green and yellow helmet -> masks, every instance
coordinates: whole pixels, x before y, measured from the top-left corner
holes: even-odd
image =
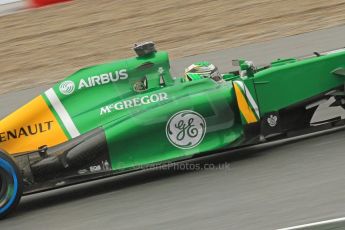
[[[222,78],[216,66],[208,62],[199,62],[191,65],[189,67],[185,69],[185,77],[189,79],[190,78],[192,78],[193,79],[195,75],[198,75],[204,78],[211,78],[216,81],[220,81]]]

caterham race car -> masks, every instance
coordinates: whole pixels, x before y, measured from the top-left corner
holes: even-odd
[[[344,81],[345,77],[345,49],[324,52],[301,58],[279,59],[265,66],[257,67],[251,62],[244,60],[234,60],[233,64],[240,70],[221,74],[220,78],[215,79],[193,74],[177,77],[171,76],[168,54],[164,52],[157,52],[152,41],[135,45],[136,57],[112,62],[82,69],[69,76],[0,121],[0,216],[4,217],[16,207],[22,195],[35,193],[141,169],[145,166],[165,164],[239,147],[247,146],[344,125],[340,117],[315,123],[311,122],[313,115],[320,104],[332,97],[335,101],[330,105],[345,107]]]

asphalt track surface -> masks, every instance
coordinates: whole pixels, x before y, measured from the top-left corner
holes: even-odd
[[[274,229],[337,218],[345,216],[345,129],[309,138],[289,140],[223,153],[193,161],[196,165],[204,165],[206,169],[197,171],[177,170],[173,167],[168,170],[151,170],[70,187],[49,192],[24,197],[16,214],[0,223],[0,230],[63,229],[83,230],[104,229]],[[261,43],[180,59],[172,63],[175,73],[180,72],[193,61],[208,60],[220,66],[221,70],[229,69],[232,59],[240,57],[252,60],[258,64],[263,64],[275,58],[305,55],[317,51],[327,50],[345,46],[345,27],[338,27]],[[47,86],[4,95],[0,96],[1,116],[5,115],[37,94]],[[320,111],[315,119],[328,118],[340,112],[344,117],[344,112],[338,108],[325,112],[326,104]],[[212,168],[206,168],[207,164],[213,164]]]

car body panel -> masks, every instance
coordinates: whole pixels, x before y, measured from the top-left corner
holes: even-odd
[[[345,53],[342,49],[341,52],[337,52],[306,59],[304,60],[285,63],[256,73],[253,78],[257,96],[259,99],[260,115],[291,106],[319,94],[343,85],[344,81],[343,77],[336,76],[331,72],[337,68],[345,67]],[[246,80],[251,82],[251,79]]]
[[[38,96],[30,102],[8,116],[0,122],[0,126],[2,131],[0,134],[0,148],[9,153],[15,153],[24,152],[36,149],[41,146],[45,145],[52,146],[59,144],[68,140],[66,135],[56,117],[49,108],[49,106],[43,98],[42,96]]]
[[[257,144],[268,140],[273,136],[286,136],[287,132],[306,128],[310,126],[311,116],[317,107],[309,108],[310,103],[314,103],[318,100],[331,98],[333,91],[337,93],[336,101],[341,105],[344,94],[344,79],[341,71],[345,62],[345,49],[306,58],[278,60],[263,68],[256,68],[249,62],[241,61],[240,71],[225,73],[221,81],[195,76],[188,78],[171,76],[169,58],[167,52],[152,52],[143,56],[125,59],[82,69],[63,80],[0,122],[0,147],[13,156],[22,172],[25,182],[25,193],[35,192],[139,169],[152,165],[178,161],[205,154],[248,145]],[[13,135],[8,132],[18,132]],[[11,140],[7,140],[10,134]]]

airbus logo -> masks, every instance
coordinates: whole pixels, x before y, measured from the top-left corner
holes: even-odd
[[[69,95],[73,93],[75,89],[75,85],[73,81],[68,80],[63,82],[62,82],[59,87],[60,92],[65,95]]]
[[[127,109],[141,106],[159,102],[162,101],[168,100],[168,94],[164,92],[155,94],[150,95],[146,95],[141,97],[134,98],[127,100],[117,102],[100,108],[100,115],[102,115],[116,111],[124,110]]]
[[[106,73],[90,77],[86,79],[81,79],[79,83],[78,88],[79,89],[94,87],[94,86],[107,84],[112,82],[116,82],[120,80],[124,80],[128,78],[128,74],[126,69],[122,69],[122,70]]]
[[[95,87],[95,86],[108,84],[114,82],[116,82],[120,80],[124,80],[128,78],[128,74],[126,69],[122,69],[122,70],[106,73],[89,77],[85,79],[81,79],[78,83],[78,90],[82,90],[80,89]],[[74,82],[70,80],[66,80],[61,83],[59,87],[59,91],[63,94],[65,95],[69,95],[73,93],[75,91],[76,87],[75,83]]]

